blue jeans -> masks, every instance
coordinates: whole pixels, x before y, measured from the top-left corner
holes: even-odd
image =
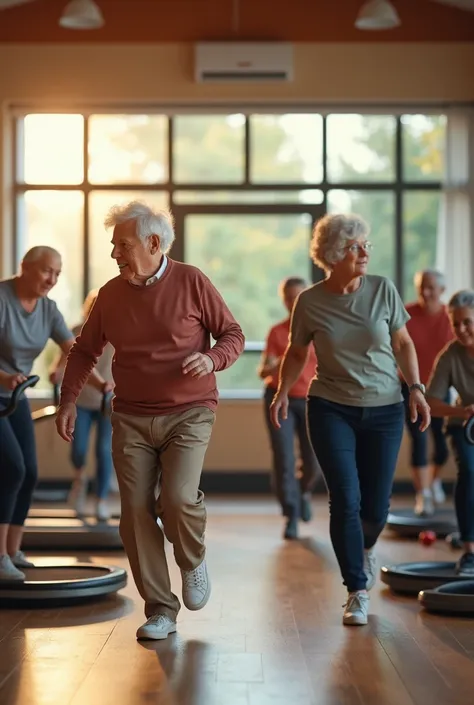
[[[428,431],[420,432],[420,418],[414,423],[411,422],[409,404],[409,391],[408,387],[405,383],[401,385],[404,399],[406,425],[412,441],[411,461],[412,467],[417,468],[427,467],[428,463]],[[443,430],[444,422],[444,418],[440,417],[432,417],[430,427],[430,431],[432,435],[434,443],[434,452],[433,463],[437,466],[442,466],[447,462],[448,456],[448,448],[445,436]],[[443,400],[447,403],[450,402],[450,394]]]
[[[448,427],[446,436],[450,437],[452,449],[457,466],[457,480],[454,495],[455,508],[461,540],[465,542],[474,542],[474,446],[470,444],[465,440],[463,427]]]
[[[71,451],[71,461],[76,470],[81,470],[86,462],[90,434],[92,423],[96,423],[96,442],[95,447],[96,469],[96,494],[99,499],[104,499],[108,496],[113,469],[111,441],[112,441],[112,426],[109,418],[102,415],[100,411],[87,409],[83,407],[77,407],[77,415]]]
[[[367,579],[364,569],[364,550],[373,547],[385,525],[388,513],[394,475],[404,427],[404,407],[402,402],[380,407],[356,407],[334,403],[318,397],[309,397],[307,408],[311,442],[321,467],[329,493],[330,511],[330,536],[344,582],[349,592],[365,589]]]
[[[0,524],[23,525],[29,510],[37,480],[37,467],[35,435],[29,402],[26,397],[19,401],[16,411],[9,416],[0,418]],[[2,397],[0,401],[0,405],[4,408],[10,400]]]
[[[276,391],[269,387],[265,390],[264,399],[265,417],[269,434],[273,459],[273,468],[274,490],[281,507],[284,516],[290,518],[299,518],[301,511],[301,493],[312,491],[320,473],[320,469],[309,438],[306,417],[306,398],[289,397],[288,419],[281,422],[281,429],[275,428],[270,419],[270,406]],[[300,483],[295,474],[295,455],[294,451],[295,437],[298,437],[302,466],[302,475]]]

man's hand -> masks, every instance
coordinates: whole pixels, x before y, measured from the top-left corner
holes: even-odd
[[[20,373],[13,373],[15,374],[6,375],[2,381],[2,382],[7,389],[13,390],[20,384],[28,378],[24,374]]]
[[[423,433],[429,426],[431,421],[431,411],[423,393],[419,389],[414,389],[410,394],[409,401],[410,415],[412,423],[416,423],[419,413],[421,417],[420,429]]]
[[[214,370],[214,364],[211,358],[207,355],[202,353],[197,352],[191,354],[183,361],[182,366],[183,374],[191,374],[192,377],[200,378],[209,374]]]
[[[57,411],[56,420],[56,427],[59,434],[65,441],[70,442],[72,441],[77,413],[75,404],[71,402],[60,405]]]
[[[63,373],[63,369],[57,368],[55,369],[50,371],[49,377],[49,381],[54,385],[58,385],[61,381]]]
[[[274,397],[271,404],[270,409],[270,415],[272,423],[277,429],[281,428],[279,417],[280,411],[282,420],[286,420],[288,416],[288,407],[289,403],[288,396],[289,395],[278,392]]]
[[[113,382],[107,381],[105,381],[103,386],[102,388],[102,392],[104,395],[114,391],[115,385]]]

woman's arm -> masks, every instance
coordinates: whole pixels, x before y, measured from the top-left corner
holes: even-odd
[[[415,347],[406,327],[404,326],[392,334],[391,340],[392,342],[392,347],[397,363],[406,382],[409,387],[415,384],[420,384],[420,379],[418,361]]]
[[[420,430],[423,432],[430,426],[431,416],[430,408],[421,389],[412,389],[413,385],[420,385],[420,379],[418,362],[415,347],[406,327],[402,327],[393,332],[391,337],[392,347],[397,363],[406,382],[410,389],[410,393],[409,404],[412,424],[416,422],[418,417],[418,412],[421,416]]]
[[[306,363],[309,349],[309,345],[305,346],[296,345],[290,342],[283,357],[283,361],[280,370],[278,388],[277,393],[287,395],[289,391],[297,381],[302,373]]]
[[[447,403],[433,396],[427,395],[426,399],[430,407],[432,416],[440,418],[443,417],[447,417],[467,419],[472,415],[472,407],[454,406]]]

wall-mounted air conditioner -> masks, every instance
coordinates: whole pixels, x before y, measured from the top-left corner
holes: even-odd
[[[281,42],[263,42],[259,43],[247,42],[239,43],[227,42],[202,42],[195,45],[195,81],[200,82],[285,82],[293,80],[293,47],[291,43]]]

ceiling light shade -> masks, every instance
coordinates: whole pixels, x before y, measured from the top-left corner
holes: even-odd
[[[100,9],[93,0],[71,0],[65,8],[59,22],[60,26],[69,29],[98,29],[104,25],[104,20]]]
[[[396,10],[389,0],[369,0],[362,7],[355,23],[356,28],[362,30],[382,30],[395,28],[401,24],[400,19]]]

